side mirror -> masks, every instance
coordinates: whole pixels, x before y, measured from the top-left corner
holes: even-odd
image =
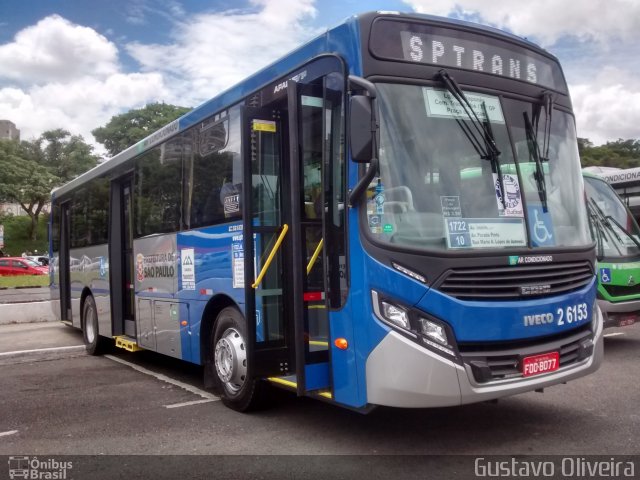
[[[355,95],[350,98],[349,138],[350,141],[351,157],[354,162],[361,163],[369,163],[374,155],[373,149],[372,114],[372,102],[370,97],[362,95]]]

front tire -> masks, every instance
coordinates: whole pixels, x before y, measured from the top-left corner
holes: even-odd
[[[227,406],[237,411],[244,412],[258,409],[264,406],[265,386],[261,381],[252,378],[246,341],[247,337],[245,321],[241,313],[234,307],[226,307],[217,315],[212,343],[213,361],[215,369],[215,379],[217,390],[221,392],[222,401]]]
[[[90,294],[85,300],[83,307],[83,337],[87,353],[94,356],[101,355],[106,350],[106,339],[100,337],[99,332],[98,318],[97,309],[93,298]]]

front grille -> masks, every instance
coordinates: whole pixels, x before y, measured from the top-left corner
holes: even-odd
[[[526,342],[529,347],[521,347],[522,342],[515,342],[511,344],[498,344],[502,347],[499,351],[495,345],[475,345],[476,351],[472,345],[460,345],[460,350],[463,362],[470,367],[477,383],[488,383],[494,381],[523,377],[520,364],[523,358],[528,356],[555,351],[559,352],[560,362],[560,368],[566,367],[583,360],[591,355],[593,351],[592,332],[588,325],[578,331],[552,340],[538,341],[536,346],[532,341]]]
[[[456,298],[467,300],[498,300],[539,298],[573,291],[583,288],[591,282],[594,276],[591,264],[587,261],[582,262],[568,262],[539,265],[521,265],[505,267],[463,268],[450,270],[435,287],[444,293]]]
[[[640,294],[640,284],[635,285],[631,286],[623,286],[615,285],[603,284],[605,291],[610,295],[614,297],[632,295]]]

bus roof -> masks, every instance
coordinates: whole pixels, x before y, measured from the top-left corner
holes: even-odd
[[[360,39],[359,19],[367,17],[372,18],[383,15],[420,19],[473,29],[500,36],[523,44],[528,48],[550,54],[528,40],[492,27],[461,20],[424,14],[383,11],[374,11],[348,17],[341,23],[331,28],[235,85],[224,91],[126,149],[62,186],[52,190],[52,198],[61,196],[86,182],[103,175],[169,138],[180,133],[211,115],[230,107],[281,77],[292,72],[314,57],[324,53],[341,53],[350,63],[351,74],[361,75],[362,61],[359,45]]]
[[[617,186],[628,186],[634,184],[640,184],[640,166],[635,168],[625,169],[613,169],[603,172],[592,172],[609,183],[609,184]]]

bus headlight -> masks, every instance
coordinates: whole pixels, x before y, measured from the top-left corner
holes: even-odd
[[[419,321],[421,328],[421,333],[425,336],[434,341],[444,346],[449,346],[449,344],[446,333],[445,328],[441,325],[433,321],[424,318],[420,318]]]
[[[406,330],[410,330],[410,325],[408,313],[404,308],[398,306],[382,300],[381,304],[382,308],[381,312],[385,319],[394,324]]]

